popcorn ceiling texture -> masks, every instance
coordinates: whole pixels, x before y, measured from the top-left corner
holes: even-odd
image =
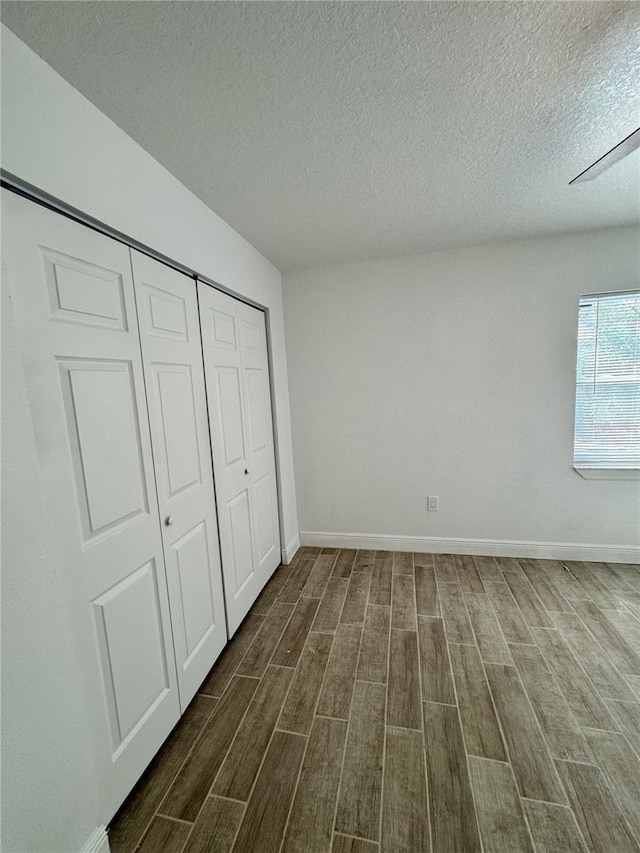
[[[615,2],[410,2],[259,2],[255,3],[109,2],[5,2],[2,9],[3,22],[206,203],[283,270],[542,234],[626,224],[639,220],[640,150],[595,181],[568,188],[569,180],[637,127],[640,113],[640,4]]]

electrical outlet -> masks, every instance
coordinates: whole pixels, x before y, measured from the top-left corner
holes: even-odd
[[[427,507],[428,511],[433,512],[439,511],[439,496],[428,496],[427,503]]]

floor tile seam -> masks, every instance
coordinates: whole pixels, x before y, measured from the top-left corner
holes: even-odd
[[[243,804],[243,809],[242,813],[238,822],[234,833],[233,838],[229,847],[229,853],[233,853],[238,837],[246,815],[248,801]]]
[[[510,644],[507,639],[506,634],[497,610],[495,606],[491,595],[484,593],[487,595],[487,599],[494,615],[497,624],[505,643],[509,646]],[[531,646],[532,645],[536,645],[536,642],[532,643],[518,643],[518,644]],[[525,625],[528,629],[529,627],[523,617],[523,621],[525,621]],[[535,641],[535,637],[532,636]],[[474,633],[475,635],[475,628]],[[466,606],[466,600],[465,603]],[[517,607],[517,601],[516,604]]]
[[[596,570],[590,567],[590,571],[597,580],[600,583],[607,589],[612,597],[617,601],[619,600],[620,596],[633,592],[632,588],[625,592],[621,592],[617,590],[612,588],[600,575]],[[613,608],[606,608],[609,609],[615,609]],[[627,584],[623,581],[622,583]]]
[[[455,708],[461,737],[469,789],[474,816],[478,839],[482,850],[484,850],[484,842],[482,836],[475,795],[473,788],[469,763],[469,754],[466,741],[465,732],[462,722],[462,718],[457,684],[454,671],[451,660],[450,642],[447,637],[445,631],[445,640],[454,694],[456,702]],[[424,740],[425,756],[425,764],[426,760],[427,741],[425,736]],[[488,686],[488,680],[485,672],[484,675]],[[464,602],[464,593],[462,597]]]
[[[256,694],[260,688],[260,684],[258,684],[235,730],[233,737],[227,750],[221,762],[213,782],[205,797],[205,802],[208,797],[215,796],[225,799],[230,799],[239,802],[246,802],[230,797],[213,793],[213,788],[217,780],[219,774],[232,748],[236,741],[238,734],[251,707],[255,699]],[[239,678],[248,678],[262,682],[269,666],[273,666],[279,669],[291,669],[291,667],[285,667],[278,665],[268,663],[262,676],[236,676]],[[223,694],[225,695],[231,684],[233,676]],[[291,681],[286,692],[287,696],[291,685]]]
[[[568,764],[574,764],[591,767],[597,770],[600,774],[605,784],[607,790],[618,810],[619,814],[623,821],[629,834],[636,842],[640,849],[640,839],[637,832],[633,829],[628,820],[626,814],[626,809],[620,801],[619,797],[616,791],[609,781],[609,774],[600,765],[561,759],[555,760]]]
[[[626,738],[625,734],[620,730],[608,729],[590,725],[588,726],[579,726],[580,729],[585,732],[593,731],[598,732],[603,732],[603,733],[620,735]]]
[[[311,716],[311,729],[313,726],[313,722],[316,716],[326,716],[332,719],[341,719],[339,718],[334,718],[329,715],[318,715],[317,710],[324,688],[333,652],[336,645],[336,640],[338,632],[339,621],[338,624],[333,632],[315,632],[329,634],[332,638],[328,653],[327,660],[322,677],[318,693]]]
[[[262,756],[248,795],[245,806],[245,811],[242,818],[239,823],[234,841],[230,849],[231,853],[234,849],[238,836],[246,814],[247,808],[250,802],[267,756],[271,747],[274,736],[277,730],[275,725],[271,732],[269,739]],[[307,736],[296,733],[290,733],[291,736],[300,737],[305,739],[305,752],[308,745],[308,740]],[[281,839],[281,845],[284,840],[284,833]]]
[[[604,704],[604,700],[600,695],[588,673],[582,664],[577,653],[575,653],[573,647],[565,637],[561,629],[555,629],[564,644],[574,660],[590,686],[592,691],[595,696],[605,708],[610,717],[611,716],[609,711]],[[543,648],[536,644],[542,658],[548,670],[555,676],[555,673],[550,663],[548,655]],[[562,689],[560,679],[555,678],[565,699],[579,728],[583,728],[573,710],[564,690]],[[619,672],[611,661],[610,665]],[[603,649],[603,655],[608,658]]]
[[[569,723],[573,723],[573,727],[580,733],[584,727],[580,725],[559,683],[555,673],[548,664],[541,649],[537,645],[535,646],[539,653],[545,666],[550,679],[555,686],[566,707],[564,717]],[[558,757],[554,754],[554,749],[544,729],[542,722],[527,688],[515,658],[514,659],[514,664],[519,676],[524,691],[533,709],[534,715],[538,722],[544,740],[553,760]]]
[[[575,612],[573,605],[574,601],[592,600],[578,581],[574,577],[570,570],[564,564],[563,560],[558,560],[558,561],[568,576],[574,580],[583,591],[587,597],[585,598],[569,598],[567,594],[558,586],[557,587],[560,594],[564,596],[565,599],[573,610],[568,612]],[[542,570],[552,583],[556,583],[555,579],[544,566]]]
[[[252,784],[251,789],[246,801],[238,800],[242,802],[248,803],[270,745],[283,709],[289,695],[297,669],[297,667],[287,667],[269,663],[265,669],[265,672],[259,681],[262,682],[269,666],[284,670],[293,671],[285,692],[282,701],[260,763]],[[207,796],[220,796],[227,799],[236,799],[213,793],[213,789],[218,777],[236,741],[241,728],[255,699],[256,694],[260,688],[260,683],[256,688],[253,695],[241,720],[236,729],[232,740],[219,767],[213,782],[208,792]]]
[[[275,655],[291,621],[296,612],[297,607],[301,599],[301,595],[293,606],[291,613],[281,633],[280,634],[266,665],[261,677],[264,677],[266,670],[269,665],[282,666],[277,664],[272,664],[273,657]],[[314,614],[314,620],[319,606],[319,603]],[[321,602],[319,598],[317,602]],[[316,600],[314,599],[306,599],[309,600]],[[292,668],[291,666],[286,668]]]
[[[550,612],[546,607],[544,603],[535,589],[535,588],[524,571],[521,571],[520,577],[523,577],[530,588],[532,593],[539,603],[541,609],[547,617]],[[529,628],[535,627],[538,628],[546,627],[547,626],[534,625],[528,621],[513,592],[513,590],[511,590],[513,596],[521,610],[526,623]],[[518,573],[511,573],[514,574]]]
[[[340,766],[340,770],[336,792],[332,822],[332,834],[331,847],[333,847],[333,839],[336,832],[336,824],[338,811],[342,789],[347,746],[348,746],[351,724],[352,711],[355,692],[355,684],[357,680],[357,672],[361,653],[362,639],[364,632],[364,626],[360,632],[360,638],[354,674],[354,683],[349,711],[346,722],[346,729]],[[320,694],[319,694],[314,716],[322,716],[317,714],[317,710]],[[370,595],[370,587],[367,596],[367,607]],[[330,717],[328,719],[336,719]]]
[[[360,667],[360,662],[362,655],[362,643],[364,636],[364,632],[367,621],[367,615],[369,607],[389,607],[389,625],[388,632],[390,636],[391,614],[391,603],[388,605],[379,605],[371,603],[371,588],[372,584],[370,581],[367,593],[367,598],[365,606],[365,612],[364,619],[362,624],[360,642],[355,671],[356,680],[366,681],[370,683],[380,683],[384,684],[387,682],[381,682],[373,681],[370,679],[358,679],[358,675]],[[387,658],[387,678],[388,676],[388,656]],[[373,568],[372,566],[371,578],[373,574]],[[374,562],[375,558],[376,551],[374,551]]]
[[[496,761],[509,767],[512,783],[520,806],[532,851],[536,851],[536,848],[525,810],[520,802],[520,791],[515,777],[515,773],[503,727],[495,702],[488,677],[480,652],[479,658],[494,716],[503,745],[506,761],[501,761],[483,756],[475,756],[469,752],[464,739],[464,732],[459,706],[458,710],[466,757],[470,787],[478,829],[478,833],[483,851],[485,847],[485,843],[482,835],[475,794],[472,783],[468,758],[472,757],[486,761]],[[452,673],[458,704],[457,689],[455,674],[452,667]],[[500,624],[496,617],[496,621],[501,631]]]
[[[186,754],[170,781],[165,788],[157,806],[139,838],[132,850],[136,850],[154,818],[157,816],[170,817],[169,815],[164,815],[159,811],[173,785],[201,738],[207,725],[210,721],[219,704],[222,699],[217,699],[215,705],[211,710]]]
[[[376,845],[379,849],[379,842],[359,836],[344,832],[340,831],[334,831],[332,836],[340,835],[353,840],[367,842],[365,843]]]
[[[194,824],[201,814],[208,797],[213,794],[213,788],[237,737],[239,731],[242,726],[252,704],[256,693],[259,689],[260,685],[258,683],[235,729],[233,737],[230,742],[220,763],[217,771],[197,813]],[[166,791],[169,792],[170,788]]]
[[[337,628],[332,632],[314,632],[310,631],[305,642],[305,648],[311,633],[319,633],[333,637],[327,655],[327,659],[312,713],[311,714],[311,723],[308,734],[309,736],[313,726],[313,722],[317,716],[323,717],[330,719],[338,720],[342,718],[331,717],[330,715],[317,715],[317,709],[324,687],[329,665],[335,644],[337,633]],[[279,722],[285,704],[284,702],[277,720]],[[300,657],[304,654],[304,646],[303,651]],[[292,680],[292,683],[295,677],[295,673]]]
[[[528,802],[535,803],[540,803],[565,810],[573,817],[574,824],[577,831],[579,839],[582,843],[584,851],[590,851],[591,847],[587,843],[583,832],[577,817],[576,813],[572,807],[567,793],[568,804],[553,803],[549,801],[524,797],[520,794],[520,800],[524,805]],[[523,804],[523,811],[528,824],[530,826],[527,810]],[[534,834],[530,829],[532,839]],[[538,850],[537,845],[533,849]]]
[[[534,853],[538,850],[523,802],[523,798],[519,792],[513,768],[510,762],[503,762],[481,756],[472,756],[475,760],[488,761],[498,763],[508,767],[510,774],[516,801],[520,811],[527,836],[530,843],[530,853]],[[483,852],[487,849],[480,831],[480,838]],[[568,806],[561,806],[569,811],[571,810]],[[475,803],[475,793],[474,796],[474,805]],[[551,805],[559,805],[555,804],[548,803]]]
[[[283,828],[279,845],[277,849],[279,853],[283,848],[289,827],[290,818],[297,795],[298,791],[299,783],[311,739],[311,728],[309,734],[304,736],[306,741],[300,762],[288,809],[286,819]],[[289,734],[298,734],[290,732]]]
[[[261,623],[257,629],[233,670],[229,678],[227,683],[221,693],[219,698],[222,698],[233,678],[236,674],[246,655],[263,626],[277,600],[277,598],[264,616]],[[224,654],[230,647],[234,639],[237,635],[237,631],[236,634],[231,638],[214,664],[212,668],[215,667],[222,654]],[[241,676],[244,677],[257,677],[255,676]]]
[[[464,609],[472,634],[475,640],[475,644],[461,644],[464,645],[474,645],[477,649],[481,659],[480,648],[478,639],[467,603],[465,590],[462,590],[462,596],[461,596]],[[452,676],[453,678],[453,667],[451,667]],[[450,641],[447,638],[447,647]],[[486,594],[486,590],[482,594]]]
[[[297,732],[290,729],[285,729],[278,725],[274,726],[274,730],[286,734],[290,734],[297,735],[303,737],[308,738],[310,733]],[[233,798],[228,798],[231,799]]]
[[[532,633],[532,628],[545,628],[545,626],[532,626],[527,619],[525,614],[517,599],[507,581],[505,577],[505,583],[525,627],[534,640],[535,641],[535,638]],[[521,643],[524,645],[536,645],[536,642],[532,643]],[[552,630],[551,628],[547,628],[547,630]]]
[[[413,571],[413,582],[414,608],[416,627],[416,643],[420,716],[422,727],[421,733],[422,745],[422,763],[421,761],[426,807],[426,823],[428,835],[428,850],[433,851],[433,840],[431,806],[429,794],[429,782],[427,770],[426,751],[426,732],[423,699],[422,653],[419,630],[419,622],[417,608],[417,585],[415,581],[415,565],[412,555]],[[396,727],[387,726],[385,714],[385,745],[388,730]],[[442,621],[442,631],[444,636],[444,621]],[[382,801],[381,813],[385,809]],[[382,844],[382,833],[379,838]],[[453,676],[451,672],[451,680]]]
[[[590,591],[582,582],[579,577],[575,574],[573,569],[569,567],[566,568],[571,576],[585,592],[588,596],[588,600],[592,601],[597,604],[596,600],[594,597],[593,590]],[[578,562],[584,562],[583,560]],[[568,562],[573,562],[572,560]]]
[[[525,806],[527,802],[540,803],[554,807],[560,808],[566,811],[573,817],[573,821],[578,834],[578,838],[582,843],[584,851],[588,851],[590,848],[587,844],[575,812],[572,807],[568,798],[568,805],[564,805],[543,800],[539,800],[532,798],[526,798],[519,795],[519,798],[523,807],[523,812],[529,828],[532,839],[533,839],[533,833],[527,812]],[[538,849],[534,842],[534,850]]]
[[[609,781],[609,775],[605,768],[596,763],[584,762],[572,762],[568,761],[567,763],[585,764],[597,768],[603,776],[606,782],[610,792],[617,806],[627,823],[629,830],[640,846],[640,833],[635,831],[631,826],[625,815],[625,809],[616,791]],[[610,732],[607,730],[600,730],[596,729],[593,731],[606,731],[606,733],[615,734],[622,736],[629,750],[635,755],[637,754],[635,750],[626,736],[623,732]]]
[[[168,815],[156,815],[163,819],[171,821],[183,825],[187,825],[191,827],[195,824],[195,821],[191,821],[184,819]]]
[[[382,832],[383,828],[384,801],[385,795],[387,725],[389,701],[391,658],[391,644],[392,630],[391,626],[393,618],[394,584],[393,557],[390,569],[391,573],[389,625],[387,651],[387,666],[386,681],[384,694],[383,731],[382,754],[382,761],[380,787],[380,812],[378,816],[378,843],[382,845],[383,836]]]
[[[393,625],[394,607],[394,598],[392,593],[390,620],[390,629],[393,628],[396,630],[412,630],[417,632],[418,628],[417,609],[417,600],[414,568],[412,563],[412,574],[399,573],[393,577],[410,577],[413,585],[413,616],[414,628],[406,628],[398,627]],[[395,585],[392,579],[392,590]]]
[[[514,668],[521,686],[523,694],[531,712],[533,718],[537,725],[550,758],[552,774],[555,776],[556,781],[559,785],[561,791],[568,797],[567,793],[561,780],[554,763],[556,759],[553,756],[549,745],[530,698],[522,680],[519,670],[514,661]],[[493,696],[489,680],[485,669],[485,675],[490,693]],[[503,734],[503,742],[508,755],[509,754],[507,741]],[[510,762],[513,770],[513,763],[510,757]],[[494,708],[496,707],[494,699]],[[517,784],[516,789],[519,791]]]
[[[606,703],[611,702],[619,703],[625,705],[636,705],[640,704],[640,697],[637,699],[618,699],[614,697],[601,695],[602,700]]]
[[[131,848],[134,853],[138,849],[151,825],[156,818],[160,818],[163,820],[169,820],[173,823],[179,824],[183,826],[188,826],[189,830],[179,848],[174,853],[182,853],[188,843],[194,828],[195,824],[190,821],[168,815],[163,815],[155,814],[146,829],[144,835],[141,836],[136,846]]]
[[[634,620],[640,624],[640,615],[630,608],[626,603],[624,609],[620,611],[614,611],[617,612],[624,613],[630,615]]]
[[[287,602],[280,602],[287,607],[291,607],[291,612],[275,644],[272,652],[267,662],[266,662],[262,673],[258,676],[247,675],[242,677],[247,677],[262,678],[275,652],[284,632],[286,629],[295,611],[296,604],[291,604]],[[247,655],[254,645],[263,629],[267,619],[266,616],[262,624],[254,636],[245,653],[239,662],[233,675],[243,675],[238,672]]]
[[[466,604],[465,595],[470,594],[465,592],[462,588],[460,581],[455,582],[445,581],[439,582],[436,576],[436,586],[438,594],[438,599],[440,606],[440,616],[430,618],[438,618],[442,619],[447,644],[451,643],[459,645],[470,645],[478,648],[477,639],[473,625],[470,618],[468,609]],[[440,597],[440,586],[443,584],[459,586],[462,600],[464,604],[464,611],[467,617],[475,642],[473,643],[460,643],[449,639],[447,631],[447,620],[445,619],[444,610],[442,607]]]
[[[320,596],[304,596],[304,590],[313,570],[316,566],[317,558],[313,566],[301,593],[301,597],[306,597],[304,598],[313,597],[318,597],[322,599],[332,575],[333,569],[337,560],[337,554],[336,554],[332,563],[325,582],[323,586],[322,593]],[[328,554],[324,556],[329,556]]]
[[[225,795],[217,794],[208,794],[205,800],[212,799],[218,799],[227,801],[238,804],[242,806],[246,806],[246,802],[237,798],[231,797]]]
[[[351,587],[351,583],[353,575],[353,569],[349,574],[347,587],[345,592],[345,596],[340,610],[340,614],[338,618],[338,625],[343,624],[353,624],[351,623],[343,622],[342,618],[349,596],[349,592]],[[368,592],[367,594],[367,602],[368,600]],[[366,614],[366,607],[365,609],[365,616]],[[363,622],[364,624],[364,617]]]

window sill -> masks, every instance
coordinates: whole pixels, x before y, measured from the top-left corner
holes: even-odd
[[[614,480],[635,480],[640,479],[640,469],[636,468],[600,468],[578,467],[574,466],[574,470],[585,479]]]

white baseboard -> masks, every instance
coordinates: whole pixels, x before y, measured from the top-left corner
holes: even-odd
[[[424,552],[429,553],[444,553],[528,558],[535,559],[561,559],[585,561],[627,563],[640,565],[640,547],[590,544],[473,539],[455,538],[394,536],[390,535],[300,531],[300,543],[305,546]]]
[[[300,535],[297,533],[289,542],[286,547],[282,551],[282,563],[286,565],[290,564],[297,551],[300,547]]]
[[[110,853],[110,850],[107,831],[105,826],[97,827],[84,845],[80,853]]]

